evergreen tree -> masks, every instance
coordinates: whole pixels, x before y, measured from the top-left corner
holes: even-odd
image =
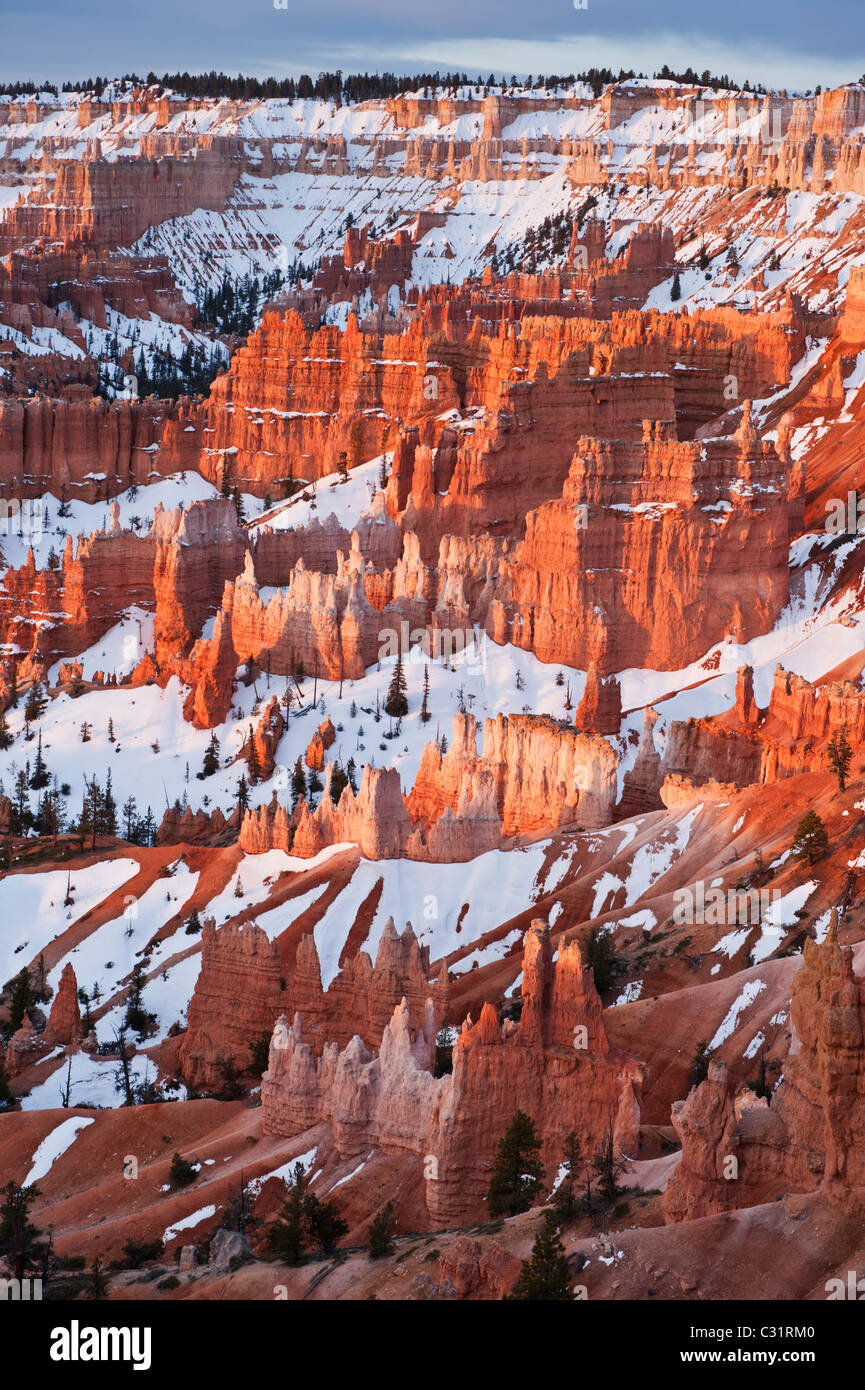
[[[245,776],[242,774],[237,783],[236,795],[238,808],[241,818],[245,811],[249,808],[249,788]]]
[[[425,664],[424,674],[423,695],[420,713],[420,721],[426,723],[431,719],[431,714],[429,708],[429,675],[428,664]]]
[[[258,1034],[249,1045],[250,1057],[249,1072],[254,1076],[260,1078],[267,1069],[269,1060],[270,1032],[265,1030]]]
[[[184,1188],[195,1182],[198,1176],[198,1169],[175,1150],[169,1170],[169,1180],[174,1187]]]
[[[384,706],[385,712],[392,717],[400,718],[408,713],[408,702],[406,696],[407,684],[402,661],[402,654],[400,650],[393,672]]]
[[[256,785],[261,779],[262,771],[255,739],[252,727],[250,727],[248,742],[247,765],[249,780],[252,785]]]
[[[357,795],[358,789],[356,778],[356,766],[354,758],[350,757],[346,765],[346,775],[347,781],[354,795]]]
[[[340,477],[342,483],[348,483],[348,457],[346,451],[341,451],[338,456],[337,466]]]
[[[40,730],[35,761],[29,785],[33,790],[41,790],[49,785],[51,778],[45,763],[42,751],[42,735]]]
[[[599,926],[595,926],[590,929],[585,942],[584,954],[585,964],[592,969],[595,986],[599,994],[608,989],[618,969],[618,962],[612,933]]]
[[[294,810],[298,802],[306,797],[306,778],[300,754],[296,761],[292,775],[291,783],[292,811]]]
[[[156,1021],[157,1016],[144,1010],[142,995],[146,984],[144,963],[139,959],[131,972],[124,1023],[123,1027],[136,1033],[140,1041]]]
[[[704,1040],[700,1040],[697,1044],[691,1063],[688,1075],[689,1089],[700,1084],[707,1077],[710,1058],[708,1043]]]
[[[137,829],[137,805],[135,797],[131,795],[127,799],[122,809],[124,824],[125,837],[128,842],[135,843],[135,837]]]
[[[40,1231],[29,1221],[29,1210],[40,1194],[39,1189],[33,1185],[23,1187],[10,1180],[0,1191],[2,1202],[0,1206],[0,1260],[4,1261],[14,1279],[21,1280],[40,1269],[45,1250],[45,1242],[40,1239]]]
[[[530,1259],[522,1261],[521,1273],[510,1295],[506,1295],[506,1299],[529,1301],[555,1301],[572,1300],[568,1264],[563,1245],[556,1229],[555,1221],[548,1212],[544,1223],[534,1242]]]
[[[342,793],[348,784],[348,779],[347,774],[338,761],[335,761],[332,767],[329,789],[331,798],[334,805],[338,805]]]
[[[29,1010],[35,1004],[35,998],[32,986],[29,969],[24,966],[21,971],[15,976],[11,984],[11,990],[9,1004],[9,1025],[10,1035],[20,1028]]]
[[[235,506],[238,525],[243,525],[246,521],[243,500],[238,487],[236,486],[232,489],[231,496]]]
[[[670,297],[672,301],[677,301],[681,299],[681,285],[679,272],[676,272],[674,276]]]
[[[499,1142],[494,1171],[487,1193],[488,1214],[492,1218],[514,1215],[528,1210],[540,1190],[544,1172],[539,1157],[542,1142],[536,1136],[534,1121],[521,1110],[517,1110],[505,1134]]]
[[[206,778],[215,774],[219,769],[219,743],[214,730],[205,751],[202,766],[201,778]]]
[[[812,808],[800,821],[796,829],[791,848],[797,858],[807,859],[810,864],[815,864],[828,850],[828,837],[824,822]]]
[[[110,1291],[110,1277],[103,1267],[101,1257],[96,1257],[91,1265],[85,1286],[85,1296],[88,1300],[101,1301],[107,1299]]]
[[[34,722],[39,719],[44,712],[48,702],[40,682],[35,681],[32,686],[28,695],[24,710],[25,718],[30,722]]]
[[[308,775],[307,792],[307,798],[311,809],[315,806],[315,795],[323,790],[323,783],[317,769],[311,768]]]
[[[563,1218],[571,1218],[577,1210],[576,1183],[583,1165],[582,1145],[575,1131],[571,1131],[565,1138],[562,1162],[565,1172],[555,1191],[554,1202],[557,1213]]]
[[[828,750],[830,767],[838,779],[839,790],[842,794],[846,788],[846,781],[849,773],[852,757],[852,749],[847,738],[846,722],[834,731],[829,743]]]
[[[308,1214],[309,1234],[313,1242],[317,1244],[323,1256],[331,1259],[335,1253],[337,1241],[348,1232],[348,1224],[342,1216],[335,1202],[329,1200],[321,1201],[310,1193]]]
[[[612,1203],[620,1194],[621,1190],[618,1184],[618,1176],[627,1168],[627,1162],[620,1153],[616,1153],[612,1124],[610,1125],[604,1139],[592,1159],[592,1166],[597,1179],[597,1189],[602,1200],[607,1203]]]
[[[201,932],[202,928],[202,924],[197,909],[193,909],[186,923],[185,930],[185,934],[197,934]]]
[[[301,1162],[297,1162],[292,1172],[286,1181],[289,1191],[288,1197],[281,1207],[274,1224],[268,1233],[267,1248],[286,1263],[293,1266],[300,1264],[309,1234],[309,1220],[308,1181],[305,1168]]]
[[[368,1253],[371,1260],[379,1259],[393,1253],[394,1247],[393,1234],[395,1223],[393,1202],[388,1202],[372,1221],[369,1232],[368,1241]]]
[[[110,768],[107,773],[105,790],[103,798],[100,828],[103,833],[110,836],[115,836],[117,832],[117,810],[112,788],[112,776]]]
[[[12,1108],[15,1102],[15,1098],[9,1086],[9,1080],[6,1069],[4,1059],[0,1056],[0,1112]]]
[[[14,735],[10,732],[4,711],[0,710],[0,750],[5,750],[12,746],[14,742]]]

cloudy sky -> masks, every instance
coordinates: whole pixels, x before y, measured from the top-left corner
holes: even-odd
[[[862,0],[820,0],[818,6],[780,0],[726,0],[708,7],[695,0],[580,0],[587,7],[575,10],[573,0],[275,0],[217,0],[149,0],[131,6],[109,0],[0,0],[0,80],[84,78],[99,73],[219,69],[256,75],[314,73],[322,69],[414,71],[457,66],[468,73],[567,73],[593,66],[630,67],[650,75],[664,63],[730,73],[736,79],[801,89],[859,79],[865,72],[865,11]]]

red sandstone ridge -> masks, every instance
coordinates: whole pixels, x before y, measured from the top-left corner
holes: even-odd
[[[241,1070],[249,1065],[251,1043],[262,1034],[270,1031],[284,1001],[279,950],[264,931],[253,923],[230,923],[217,930],[212,920],[205,922],[202,933],[202,961],[200,975],[188,1009],[188,1029],[178,1052],[184,1077],[191,1086],[217,1087],[221,1079],[221,1063],[232,1058]]]
[[[472,715],[454,716],[454,737],[445,756],[437,743],[425,745],[415,785],[407,798],[403,795],[398,770],[366,767],[357,797],[347,786],[335,807],[329,793],[332,768],[327,768],[324,794],[314,812],[303,799],[291,815],[277,800],[244,814],[240,835],[240,847],[253,854],[279,847],[301,857],[313,857],[329,844],[356,843],[367,859],[403,857],[430,862],[460,862],[499,846],[515,834],[567,827],[595,828],[611,823],[615,799],[618,756],[605,738],[561,726],[547,716],[510,715],[485,720],[483,753],[476,753],[477,723]]]
[[[398,1002],[406,1000],[412,1026],[421,1027],[427,998],[432,998],[439,1022],[447,1015],[448,987],[446,966],[436,982],[429,977],[429,948],[420,947],[410,925],[399,936],[390,918],[383,929],[374,964],[364,950],[348,958],[326,991],[322,987],[319,960],[313,935],[301,937],[292,968],[283,965],[278,944],[252,922],[229,923],[216,931],[212,922],[204,923],[201,967],[188,1012],[189,1025],[179,1053],[184,1078],[194,1086],[217,1086],[221,1078],[221,1063],[230,1057],[242,1071],[250,1064],[250,1045],[264,1033],[270,1033],[279,1012],[302,1010],[309,1040],[317,1053],[328,1043],[346,1043],[356,1034],[371,1045],[377,1043]]]
[[[267,1072],[262,1079],[262,1122],[266,1134],[296,1134],[318,1123],[328,1123],[339,1155],[349,1157],[374,1147],[433,1156],[437,1163],[426,1165],[426,1201],[432,1220],[443,1226],[480,1218],[494,1151],[516,1107],[531,1115],[541,1136],[548,1180],[560,1160],[565,1134],[575,1128],[588,1152],[614,1121],[617,1149],[632,1155],[638,1143],[641,1070],[634,1060],[609,1048],[598,997],[576,942],[561,948],[554,968],[548,928],[536,921],[525,936],[523,1013],[519,1026],[507,1021],[501,1029],[494,1010],[486,1004],[476,1025],[465,1025],[453,1050],[453,1074],[434,1079],[435,1009],[429,999],[421,1028],[410,1027],[408,1004],[402,1001],[384,1031],[377,1056],[370,1053],[357,1035],[342,1051],[328,1045],[317,1062],[303,1037],[300,1013],[291,1027],[283,1016],[274,1029]]]

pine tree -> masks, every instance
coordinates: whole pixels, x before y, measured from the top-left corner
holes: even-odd
[[[129,842],[134,843],[137,830],[137,805],[135,797],[130,795],[124,804],[122,811],[124,822],[125,837]]]
[[[356,778],[356,766],[354,758],[350,757],[346,765],[346,774],[347,782],[351,789],[353,794],[357,795],[358,790]]]
[[[337,467],[340,478],[342,483],[348,483],[348,457],[346,451],[341,451],[338,456]]]
[[[392,1253],[395,1248],[393,1238],[394,1222],[394,1207],[392,1202],[388,1202],[372,1221],[369,1232],[368,1241],[368,1250],[369,1258],[374,1260],[382,1258]]]
[[[400,650],[393,672],[384,706],[385,712],[393,718],[400,718],[408,713],[408,702],[406,696],[407,684],[402,661],[402,654]]]
[[[267,1244],[270,1251],[292,1267],[298,1265],[301,1261],[309,1233],[308,1181],[305,1168],[301,1162],[297,1162],[287,1181],[289,1196],[282,1206],[268,1234]]]
[[[348,1224],[342,1216],[335,1202],[331,1201],[321,1201],[310,1193],[308,1212],[308,1226],[310,1238],[316,1243],[325,1258],[332,1258],[335,1253],[337,1241],[348,1232]]]
[[[541,1230],[534,1241],[531,1258],[523,1261],[520,1275],[510,1295],[506,1295],[506,1299],[528,1301],[563,1301],[572,1299],[568,1262],[552,1216],[548,1212]]]
[[[201,778],[206,778],[215,774],[219,768],[219,743],[214,730],[205,751],[202,766]]]
[[[42,750],[42,735],[40,730],[38,741],[37,751],[29,786],[35,790],[40,790],[49,785],[51,778],[44,760]]]
[[[597,1179],[598,1192],[603,1202],[612,1203],[619,1195],[621,1190],[618,1185],[618,1176],[629,1166],[621,1154],[616,1152],[612,1123],[592,1160],[592,1167]]]
[[[14,742],[14,735],[10,732],[4,711],[0,710],[0,750],[5,750],[12,746]]]
[[[4,1110],[12,1108],[15,1102],[15,1098],[9,1086],[9,1080],[6,1069],[4,1060],[0,1056],[0,1113]]]
[[[249,780],[252,785],[256,785],[261,779],[262,771],[257,748],[253,729],[250,727],[248,742],[247,765]]]
[[[106,784],[102,802],[100,828],[105,835],[114,836],[117,832],[117,810],[112,788],[112,778],[111,769],[109,768],[106,779]]]
[[[562,1162],[565,1172],[555,1191],[554,1204],[559,1215],[564,1218],[571,1218],[577,1211],[576,1182],[583,1165],[583,1159],[581,1143],[575,1131],[571,1131],[565,1138]]]
[[[829,763],[838,780],[839,790],[842,794],[845,790],[852,758],[852,749],[847,738],[846,722],[834,731],[830,740],[828,748]]]
[[[238,809],[241,816],[249,807],[249,788],[245,776],[241,775],[237,784],[236,794]]]
[[[810,810],[800,821],[796,829],[791,848],[797,858],[806,859],[813,865],[828,851],[828,835],[823,821],[814,810]]]
[[[45,1243],[40,1238],[40,1231],[29,1221],[29,1209],[41,1193],[35,1185],[23,1187],[10,1180],[0,1191],[3,1200],[0,1206],[0,1260],[4,1261],[10,1270],[13,1278],[22,1280],[32,1271],[39,1271],[45,1250]]]
[[[169,1170],[169,1180],[174,1187],[183,1188],[195,1182],[198,1176],[198,1169],[175,1150]]]
[[[608,989],[618,969],[619,962],[616,953],[612,932],[597,925],[590,929],[585,941],[584,952],[585,965],[592,969],[595,987],[600,995]]]
[[[113,724],[113,719],[109,717],[107,732],[108,741],[112,744],[116,742]]]
[[[705,1040],[701,1040],[697,1043],[688,1074],[688,1081],[689,1089],[700,1084],[707,1077],[710,1058],[709,1045]]]
[[[302,763],[301,756],[298,756],[293,770],[291,782],[292,812],[294,810],[299,801],[305,798],[306,794],[306,777]]]
[[[197,909],[193,909],[186,923],[185,930],[185,934],[197,934],[201,932],[202,928],[202,924]]]
[[[32,686],[28,695],[24,710],[25,718],[30,722],[34,722],[39,719],[44,712],[48,702],[40,682],[35,681]]]
[[[29,971],[28,967],[23,967],[21,971],[15,976],[11,984],[11,991],[9,1003],[9,1028],[12,1033],[16,1032],[21,1026],[28,1011],[35,1002]]]
[[[431,714],[429,708],[429,675],[428,664],[425,664],[424,675],[423,695],[420,713],[420,721],[426,723],[431,719]]]
[[[540,1190],[544,1171],[539,1159],[541,1142],[537,1137],[533,1120],[521,1110],[517,1110],[505,1134],[499,1142],[494,1171],[487,1193],[488,1214],[492,1218],[514,1215],[528,1210]]]
[[[231,496],[235,506],[237,521],[239,525],[243,525],[246,521],[243,500],[237,485],[232,489]]]
[[[99,1301],[107,1299],[110,1291],[110,1277],[104,1269],[100,1257],[96,1257],[91,1266],[85,1286],[85,1297],[89,1300]]]
[[[681,299],[681,285],[679,271],[674,276],[670,297],[672,301],[677,301]]]
[[[156,1015],[145,1010],[143,1004],[143,991],[146,984],[144,963],[140,959],[135,965],[131,973],[123,1027],[136,1033],[140,1041],[156,1021]]]

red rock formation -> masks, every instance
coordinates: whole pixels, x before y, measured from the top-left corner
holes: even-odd
[[[275,800],[245,814],[241,827],[239,845],[250,854],[280,848],[302,857],[313,857],[329,844],[356,843],[368,859],[400,857],[435,862],[460,862],[497,847],[516,834],[568,826],[597,827],[611,822],[615,799],[618,758],[606,739],[561,726],[547,716],[502,715],[485,721],[483,754],[476,754],[477,722],[471,714],[454,717],[454,736],[446,756],[435,743],[425,745],[416,782],[408,799],[402,793],[398,770],[366,767],[357,798],[347,786],[335,807],[329,794],[331,770],[326,773],[325,792],[314,812],[301,800],[290,821],[286,809]]]
[[[218,1087],[221,1080],[220,1061],[232,1058],[240,1071],[248,1067],[250,1060],[250,1044],[262,1034],[272,1030],[274,1020],[283,1006],[282,973],[278,948],[261,928],[252,923],[229,923],[217,930],[212,919],[203,923],[201,969],[188,1009],[188,1026],[178,1054],[183,1076],[188,1084],[198,1087]]]
[[[403,1000],[384,1032],[378,1056],[373,1057],[356,1036],[343,1051],[327,1045],[317,1063],[303,1038],[300,1014],[290,1028],[284,1016],[274,1029],[268,1070],[262,1080],[262,1124],[266,1133],[295,1134],[323,1121],[330,1124],[338,1152],[346,1158],[374,1146],[425,1154],[426,1201],[433,1221],[443,1225],[480,1217],[495,1149],[516,1107],[531,1115],[543,1140],[543,1157],[549,1173],[559,1163],[565,1134],[575,1128],[589,1150],[614,1123],[616,1144],[623,1152],[634,1153],[638,1141],[640,1070],[634,1060],[611,1051],[604,1029],[600,1002],[576,943],[560,948],[558,964],[553,968],[548,927],[536,922],[527,934],[521,1023],[500,1028],[494,1009],[486,1004],[476,1025],[465,1025],[454,1049],[452,1075],[433,1079],[435,1016],[431,999],[421,1029],[410,1029],[408,1004]]]
[[[861,1098],[865,1092],[865,984],[853,974],[851,949],[838,947],[835,917],[822,945],[806,939],[802,964],[794,979],[791,1004],[794,1038],[781,1081],[769,1103],[743,1091],[734,1099],[729,1095],[725,1067],[711,1064],[708,1079],[673,1107],[673,1122],[682,1143],[682,1159],[665,1191],[664,1208],[667,1221],[679,1221],[764,1201],[778,1192],[808,1192],[819,1186],[832,1202],[847,1203],[851,1189],[865,1187],[865,1104]]]
[[[320,771],[324,768],[326,750],[332,746],[336,740],[336,732],[329,715],[319,726],[309,743],[306,754],[305,761],[308,768]]]
[[[601,676],[595,663],[591,662],[587,671],[585,688],[573,722],[578,729],[598,734],[619,734],[622,710],[620,684],[615,676]]]
[[[78,1001],[78,989],[76,976],[72,963],[68,962],[63,967],[57,992],[52,1002],[44,1037],[53,1043],[66,1046],[79,1042],[82,1036],[81,1016]]]
[[[302,936],[287,987],[287,1006],[303,1017],[305,1037],[314,1052],[320,1052],[327,1042],[345,1046],[356,1033],[369,1048],[377,1045],[400,1000],[406,999],[410,1027],[417,1029],[424,1024],[426,999],[432,998],[437,1025],[447,1016],[449,995],[447,971],[444,963],[437,981],[429,975],[429,947],[420,947],[409,923],[399,935],[390,917],[383,928],[374,964],[365,950],[347,958],[326,991],[322,989],[319,960],[313,935]]]

